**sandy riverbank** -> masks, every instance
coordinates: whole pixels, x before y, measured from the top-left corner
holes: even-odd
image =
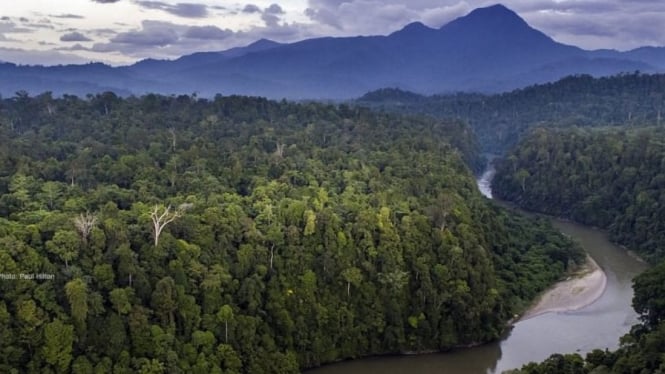
[[[578,310],[591,304],[601,297],[607,285],[607,279],[605,273],[591,257],[587,255],[587,262],[579,271],[572,275],[567,279],[556,284],[539,297],[538,301],[521,316],[519,320],[524,320],[530,318],[546,313],[553,312],[561,312]]]

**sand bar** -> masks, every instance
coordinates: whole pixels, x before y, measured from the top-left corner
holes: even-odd
[[[601,297],[607,285],[607,278],[604,272],[592,258],[587,255],[587,262],[581,269],[567,279],[557,283],[541,295],[536,303],[525,312],[520,318],[520,320],[528,319],[543,314],[551,312],[562,312],[578,310],[591,304]]]

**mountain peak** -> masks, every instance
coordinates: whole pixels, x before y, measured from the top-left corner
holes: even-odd
[[[432,30],[421,22],[417,21],[409,24],[404,27],[401,31],[408,32],[421,31]]]
[[[477,8],[472,11],[471,14],[476,13],[491,13],[497,15],[503,14],[506,15],[513,15],[517,16],[517,14],[513,11],[504,5],[499,3],[485,7]]]
[[[468,14],[467,17],[476,17],[488,19],[494,19],[498,18],[505,19],[511,19],[514,21],[519,21],[524,22],[522,18],[515,12],[507,7],[501,4],[496,4],[489,6],[475,9]]]
[[[274,41],[269,39],[263,38],[260,39],[248,45],[247,47],[257,47],[261,48],[266,47],[271,47],[279,45],[280,43]]]
[[[400,30],[392,33],[390,36],[419,36],[425,33],[430,32],[433,30],[421,22],[412,22],[404,27]]]
[[[498,30],[511,30],[513,31],[526,28],[530,28],[526,22],[516,13],[502,4],[497,4],[487,7],[475,9],[465,16],[456,19],[440,28],[442,29],[449,28],[462,28],[481,29],[497,31]]]

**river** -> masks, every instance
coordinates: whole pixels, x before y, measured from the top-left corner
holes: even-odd
[[[568,312],[547,313],[515,323],[511,330],[499,341],[477,347],[457,350],[452,352],[411,356],[381,356],[338,363],[308,371],[308,374],[357,374],[378,373],[387,374],[410,373],[433,374],[453,373],[466,374],[491,374],[518,367],[531,361],[542,361],[554,353],[576,353],[584,354],[594,349],[616,349],[621,336],[628,332],[633,324],[637,323],[637,315],[631,307],[633,277],[646,269],[647,265],[629,254],[623,249],[609,242],[603,232],[578,224],[552,219],[552,224],[563,233],[579,241],[585,249],[604,271],[607,277],[607,286],[602,296],[592,304],[576,311]],[[490,183],[495,171],[489,167],[478,180],[478,187],[485,196],[492,198]]]

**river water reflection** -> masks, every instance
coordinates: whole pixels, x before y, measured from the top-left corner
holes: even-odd
[[[501,341],[477,347],[445,353],[414,356],[396,356],[368,358],[339,363],[308,371],[309,374],[357,374],[378,373],[387,374],[408,373],[437,374],[445,373],[476,374],[497,373],[520,366],[531,361],[541,361],[554,353],[585,353],[595,349],[616,348],[620,337],[629,331],[631,326],[637,322],[637,314],[631,309],[632,291],[632,278],[647,268],[644,263],[608,241],[604,233],[578,224],[552,219],[553,225],[565,234],[579,241],[607,275],[607,288],[601,297],[594,303],[577,311],[558,313],[548,313],[517,322]],[[494,172],[488,169],[477,182],[482,193],[491,198],[490,181]]]

